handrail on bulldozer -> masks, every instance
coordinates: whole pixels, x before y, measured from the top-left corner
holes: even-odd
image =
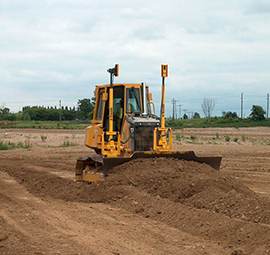
[[[115,157],[119,155],[120,155],[120,136],[119,132],[115,132],[113,129],[113,77],[115,76],[119,76],[119,65],[115,63],[115,67],[107,70],[110,74],[110,78],[109,97],[109,131],[105,132],[103,132],[102,137],[102,151],[103,155],[105,155],[109,157]],[[108,135],[108,142],[105,142],[105,135]],[[115,143],[114,139],[114,136],[116,136],[117,140]]]

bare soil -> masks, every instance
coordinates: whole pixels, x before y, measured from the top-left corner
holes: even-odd
[[[75,163],[78,157],[94,154],[92,150],[83,146],[84,138],[84,130],[0,130],[0,140],[7,143],[31,141],[31,147],[26,149],[18,149],[0,152],[0,254],[188,254],[228,254],[232,255],[261,254],[270,254],[270,127],[237,129],[231,128],[186,129],[174,131],[174,150],[192,150],[199,156],[222,155],[221,171],[214,170],[208,165],[173,159],[156,158],[152,159],[137,159],[118,166],[111,170],[105,180],[88,185],[75,183],[74,173]],[[229,142],[225,139],[226,135],[231,138]],[[64,144],[71,146],[61,148]]]

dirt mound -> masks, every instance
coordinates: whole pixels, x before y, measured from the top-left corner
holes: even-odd
[[[268,226],[262,226],[253,223],[261,223],[270,224],[269,214],[270,206],[268,199],[258,195],[249,189],[238,180],[216,170],[205,164],[165,158],[158,158],[154,159],[137,159],[118,166],[111,170],[105,180],[90,184],[78,184],[71,180],[57,176],[54,174],[20,166],[15,167],[11,162],[2,163],[1,168],[15,178],[18,182],[26,187],[29,192],[38,196],[60,199],[65,201],[89,203],[107,203],[112,205],[168,225],[195,236],[208,239],[216,243],[221,242],[229,247],[243,247],[250,254],[259,248],[265,250],[265,245],[270,243],[270,235]]]
[[[162,231],[162,235],[156,232],[152,232],[153,228],[161,229],[161,225],[169,229],[170,233],[167,237],[167,245],[176,244],[192,250],[187,254],[266,254],[270,249],[269,211],[270,211],[269,195],[270,179],[266,172],[270,164],[267,160],[267,147],[259,147],[259,150],[247,146],[227,147],[211,147],[223,151],[222,171],[219,172],[204,164],[164,158],[150,159],[138,159],[118,166],[111,170],[107,178],[103,181],[89,185],[75,183],[73,178],[76,159],[80,155],[87,155],[88,151],[76,146],[67,148],[39,148],[1,152],[0,171],[7,172],[11,177],[6,180],[2,180],[2,184],[10,185],[10,191],[14,182],[35,196],[33,197],[49,205],[51,214],[56,215],[62,222],[64,229],[69,228],[74,224],[73,220],[67,221],[70,216],[79,222],[85,222],[83,229],[89,228],[87,219],[92,218],[95,222],[89,227],[91,233],[85,231],[88,240],[97,223],[102,222],[111,213],[112,219],[117,222],[113,227],[108,226],[112,233],[123,233],[119,239],[132,236],[134,229],[142,229],[142,220],[149,226],[145,231],[149,232],[153,242],[162,245],[166,242],[166,232]],[[18,210],[18,206],[4,199],[3,207],[8,204],[10,208],[3,208],[8,216],[14,217],[18,224],[24,219],[24,215],[29,219],[41,210],[34,206],[24,211]],[[8,218],[4,214],[4,221],[0,219],[0,225],[8,233],[8,238],[4,235],[0,237],[0,242],[5,243],[19,242],[26,237],[13,230],[15,225],[10,228]],[[183,236],[177,241],[174,239],[180,232],[189,235],[188,240],[195,245],[187,246]],[[27,195],[14,199],[22,204],[25,208],[35,200],[25,200]],[[204,242],[198,247],[198,240],[205,240],[210,247],[217,247],[211,251],[206,247],[204,252]],[[51,221],[51,216],[47,215],[40,224],[41,230],[47,221]],[[196,150],[199,154],[204,155],[206,148],[199,145]],[[127,219],[128,225],[125,230],[121,229],[123,219]],[[28,241],[29,247],[37,243]],[[29,224],[35,225],[36,221],[30,220]],[[104,206],[104,210],[100,211],[95,209]],[[117,251],[124,249],[117,244]],[[122,220],[116,216],[122,212]],[[4,185],[1,190],[7,192]],[[54,239],[54,243],[58,243],[59,239]],[[63,210],[63,217],[58,217]],[[101,224],[100,229],[107,228]],[[147,239],[144,234],[140,238]],[[196,253],[193,249],[201,249]],[[171,254],[180,254],[175,251]],[[195,148],[184,148],[188,150]],[[65,203],[67,201],[76,203]],[[243,183],[252,189],[247,188]],[[101,213],[100,217],[95,217]],[[78,233],[82,230],[78,228]]]
[[[115,186],[131,185],[152,195],[167,199],[173,202],[184,204],[198,208],[212,211],[223,214],[230,217],[243,219],[254,222],[270,223],[269,206],[269,201],[255,193],[236,179],[213,169],[209,165],[173,159],[159,158],[153,159],[138,159],[122,165],[115,167],[112,171],[105,186]]]
[[[137,159],[118,166],[110,170],[108,177],[102,181],[88,185],[81,185],[60,177],[31,170],[25,171],[21,171],[9,169],[8,172],[12,175],[20,179],[19,182],[27,186],[28,190],[36,195],[49,196],[67,201],[88,202],[101,202],[117,204],[131,196],[134,202],[140,197],[147,197],[165,199],[174,203],[182,204],[204,210],[223,214],[233,218],[239,218],[247,221],[258,222],[269,224],[270,220],[269,209],[270,211],[269,201],[265,198],[260,196],[249,189],[238,180],[216,170],[205,164],[174,159],[164,158],[156,158],[154,159]],[[139,212],[145,212],[147,204],[141,208],[134,209]],[[148,216],[146,212],[144,216]]]

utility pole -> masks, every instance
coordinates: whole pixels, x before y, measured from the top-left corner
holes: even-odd
[[[267,113],[267,120],[269,117],[269,93],[267,93],[267,110],[266,115]]]
[[[76,120],[78,120],[78,103],[77,101],[76,112]]]
[[[173,107],[173,114],[172,118],[174,119],[174,114],[175,104],[175,100],[174,97],[172,101]]]
[[[186,111],[187,113],[188,109],[183,109],[184,113],[185,111],[184,115],[186,115]]]
[[[59,110],[60,108],[59,115],[59,120],[61,123],[61,100],[59,100]]]
[[[176,102],[180,101],[173,98],[172,102],[173,106],[173,120],[176,112],[176,119],[177,117],[177,113],[176,106]]]
[[[241,119],[243,119],[243,93],[241,93]]]
[[[181,104],[177,105],[179,106],[179,119],[181,119],[181,106],[184,106]]]

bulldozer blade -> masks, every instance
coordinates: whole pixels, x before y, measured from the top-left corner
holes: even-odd
[[[83,182],[81,181],[90,182],[95,182],[100,180],[106,177],[109,170],[114,167],[123,163],[139,158],[154,158],[158,157],[169,158],[174,158],[181,159],[189,161],[193,161],[210,165],[213,169],[220,170],[220,166],[222,157],[221,156],[209,157],[197,157],[193,151],[145,151],[143,152],[135,152],[129,157],[114,157],[116,158],[105,157],[102,155],[92,155],[84,158],[80,158],[77,160],[75,173],[76,175],[76,182]]]
[[[154,158],[158,157],[173,158],[181,159],[189,161],[193,161],[201,163],[204,163],[209,165],[216,170],[220,170],[220,166],[222,157],[221,156],[209,157],[197,157],[194,152],[195,151],[146,151],[142,152],[134,152],[131,157],[103,158],[103,173],[104,177],[106,176],[108,171],[112,168],[116,166],[134,159],[141,158]]]
[[[83,158],[78,158],[75,170],[76,182],[86,182],[90,183],[91,182],[95,182],[100,180],[103,179],[103,156],[101,155],[93,155]]]

